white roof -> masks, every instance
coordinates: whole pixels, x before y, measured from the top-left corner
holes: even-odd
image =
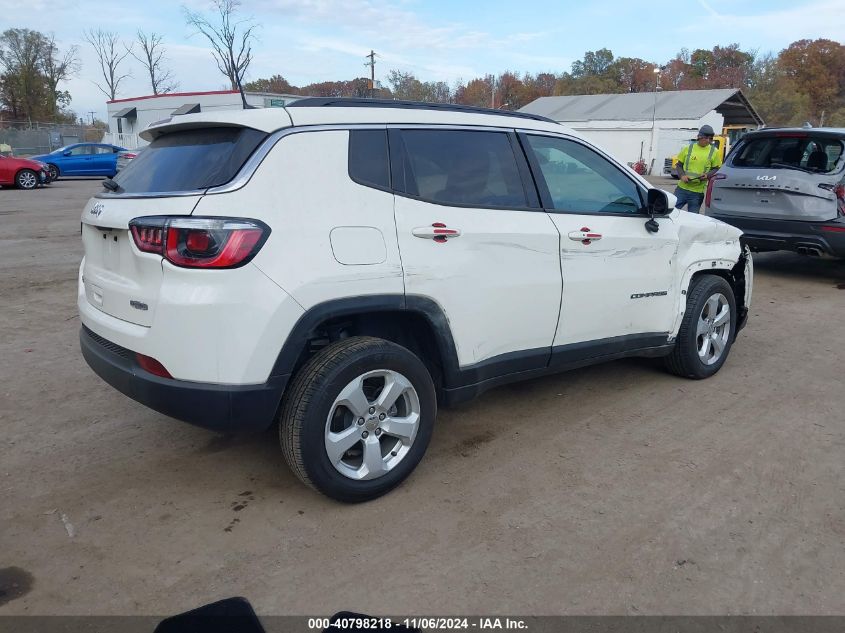
[[[579,136],[573,131],[555,122],[490,113],[431,108],[385,107],[302,106],[287,108],[266,108],[242,110],[218,110],[178,116],[152,123],[139,135],[146,140],[151,140],[163,132],[170,130],[203,127],[210,125],[225,126],[245,126],[270,133],[286,127],[303,125],[386,124],[421,124],[466,125],[551,131]]]
[[[541,97],[523,107],[519,111],[547,117],[557,121],[626,120],[633,121],[668,120],[699,119],[714,109],[725,117],[727,123],[744,123],[761,125],[763,120],[739,89],[711,89],[707,90],[690,90],[613,94],[606,94]]]

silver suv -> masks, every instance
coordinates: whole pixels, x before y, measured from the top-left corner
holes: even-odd
[[[754,251],[792,250],[804,255],[845,257],[845,129],[798,128],[794,129],[766,129],[747,134],[734,149],[716,176],[710,181],[705,198],[705,213],[743,230],[745,243]]]

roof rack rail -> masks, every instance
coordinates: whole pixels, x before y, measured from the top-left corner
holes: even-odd
[[[286,105],[287,108],[296,107],[364,107],[410,109],[424,109],[506,116],[555,123],[552,119],[543,116],[527,113],[455,104],[422,102],[402,100],[378,99],[347,97],[306,97],[294,101]]]

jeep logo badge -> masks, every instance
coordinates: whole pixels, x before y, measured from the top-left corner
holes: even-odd
[[[772,181],[776,180],[777,176],[771,175],[773,176],[764,175],[762,176],[757,176],[756,180],[761,181]]]
[[[99,217],[104,210],[104,204],[98,202],[90,209],[89,213],[95,217]]]

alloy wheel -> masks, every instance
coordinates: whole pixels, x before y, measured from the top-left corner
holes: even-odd
[[[26,172],[21,173],[18,179],[19,186],[23,189],[34,189],[37,185],[38,182],[37,177],[33,172],[26,171]]]
[[[411,382],[403,375],[393,370],[379,369],[362,374],[351,381],[341,390],[330,409],[325,428],[325,449],[331,463],[338,472],[353,480],[371,480],[383,476],[398,465],[409,453],[419,429],[421,411],[419,395]]]
[[[711,365],[719,361],[725,351],[730,334],[731,318],[731,309],[727,298],[721,293],[715,293],[708,298],[698,318],[696,333],[696,341],[699,357],[705,365]]]

